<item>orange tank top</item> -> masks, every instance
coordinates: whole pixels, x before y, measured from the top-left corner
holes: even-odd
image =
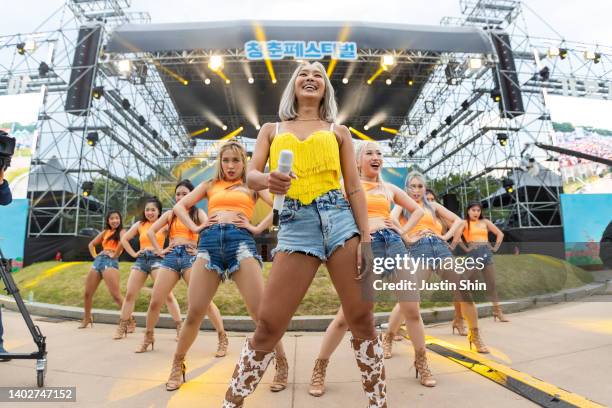
[[[138,228],[139,237],[140,249],[153,249],[153,246],[147,234],[148,231],[153,223],[146,221],[148,222],[141,222]],[[160,230],[155,234],[157,242],[160,248],[163,248],[165,239],[165,235],[164,232]]]
[[[253,217],[254,208],[256,203],[252,196],[245,191],[240,189],[232,189],[231,187],[242,184],[242,180],[231,181],[233,182],[223,181],[216,181],[207,192],[208,202],[208,213],[211,217],[215,212],[222,211],[235,211],[243,214],[249,219]]]
[[[103,236],[102,245],[103,250],[115,251],[118,247],[119,245],[119,241],[116,241],[109,239],[114,233],[114,231],[108,230],[106,230]]]
[[[417,223],[407,234],[412,235],[416,233],[424,230],[428,230],[440,235],[442,234],[442,224],[435,218],[431,212],[426,209],[420,204],[424,211],[424,213]],[[402,216],[400,219],[400,225],[403,225],[408,221]]]
[[[368,213],[368,218],[381,218],[390,219],[390,208],[391,204],[389,199],[386,194],[382,192],[372,193],[367,193],[367,192],[376,188],[381,184],[377,182],[361,181],[362,185],[363,185],[366,192],[366,197]]]
[[[463,232],[463,235],[467,242],[488,242],[488,229],[486,226],[482,227],[477,224],[473,222],[467,221],[467,225]]]
[[[169,233],[169,238],[171,239],[180,237],[192,241],[198,241],[198,234],[192,231],[184,225],[178,217],[174,216],[170,226]]]

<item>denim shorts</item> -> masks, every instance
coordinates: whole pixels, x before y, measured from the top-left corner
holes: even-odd
[[[471,258],[475,260],[476,258],[480,258],[480,262],[485,265],[489,265],[493,263],[493,254],[488,244],[477,244],[473,249],[466,254],[466,258]]]
[[[93,267],[100,275],[108,268],[113,268],[118,269],[119,267],[118,260],[111,257],[105,254],[99,254],[95,259],[93,263]]]
[[[419,239],[416,243],[408,246],[408,250],[412,258],[416,259],[420,258],[425,265],[429,264],[431,265],[434,261],[439,262],[449,258],[453,260],[453,257],[448,244],[437,236],[430,235]]]
[[[189,254],[187,250],[187,246],[183,245],[180,245],[173,248],[171,252],[167,253],[164,257],[161,262],[161,267],[164,268],[169,269],[177,273],[182,277],[185,271],[192,268],[192,266],[195,260],[196,256]]]
[[[240,267],[240,263],[243,259],[250,258],[255,258],[259,263],[261,268],[263,265],[262,259],[257,252],[255,241],[252,235],[247,229],[238,227],[233,224],[215,224],[201,231],[197,257],[207,261],[206,268],[217,272],[222,281],[228,279]]]
[[[156,256],[151,250],[147,250],[138,256],[135,262],[132,267],[132,269],[136,269],[141,271],[146,274],[150,274],[152,270],[160,268],[162,263],[163,258]]]
[[[359,236],[359,231],[356,224],[349,204],[340,190],[332,190],[319,196],[306,206],[296,199],[286,198],[280,217],[280,227],[277,238],[278,242],[276,247],[272,252],[273,257],[277,252],[284,252],[289,253],[298,252],[317,257],[324,262],[330,257],[337,248],[343,246],[347,240],[355,236]]]
[[[391,229],[381,229],[371,234],[371,245],[375,268],[375,273],[384,277],[396,272],[396,263],[395,259],[399,256],[402,260],[410,256],[403,241],[399,234],[395,231]],[[392,258],[394,260],[392,269],[387,267],[389,263],[385,266],[384,262],[379,259]],[[380,267],[376,268],[377,263]]]

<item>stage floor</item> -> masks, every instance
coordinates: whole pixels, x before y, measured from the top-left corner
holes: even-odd
[[[227,357],[219,359],[212,356],[216,346],[216,334],[206,332],[198,337],[187,359],[187,383],[177,392],[167,392],[164,387],[176,343],[173,330],[157,329],[155,351],[142,354],[132,353],[142,338],[143,328],[121,341],[111,340],[115,326],[98,324],[89,329],[77,330],[77,321],[51,322],[34,318],[48,341],[49,354],[46,386],[77,386],[77,403],[44,403],[45,407],[59,406],[152,407],[220,407],[241,346],[245,337],[245,333],[230,333],[230,348]],[[484,338],[493,353],[488,358],[605,405],[612,405],[608,372],[612,366],[612,295],[593,297],[584,302],[560,304],[508,316],[511,323],[496,323],[490,318],[482,319],[481,326]],[[528,400],[436,353],[429,352],[430,366],[438,381],[438,386],[430,389],[420,386],[414,376],[412,348],[409,341],[394,342],[394,357],[386,362],[389,407],[479,407],[495,405],[501,407],[536,406]],[[290,333],[283,338],[290,365],[290,384],[284,392],[272,393],[267,389],[275,371],[271,366],[256,392],[246,403],[249,408],[288,407],[330,407],[344,408],[365,406],[366,402],[359,383],[359,375],[348,342],[348,335],[331,360],[328,370],[326,395],[314,399],[307,392],[311,371],[323,333]],[[36,386],[34,360],[14,360],[0,363],[0,386]],[[20,315],[3,310],[5,333],[5,347],[11,351],[31,352],[35,348]],[[450,323],[426,327],[427,334],[467,350],[467,338],[451,335]],[[17,406],[1,402],[0,406]]]

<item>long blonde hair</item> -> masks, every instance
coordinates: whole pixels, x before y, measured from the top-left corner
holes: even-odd
[[[295,83],[299,73],[304,66],[311,65],[315,67],[323,76],[325,84],[325,93],[319,108],[319,115],[321,119],[331,123],[335,121],[338,110],[335,98],[334,90],[324,67],[320,62],[305,62],[300,64],[293,73],[286,87],[283,92],[280,103],[278,113],[281,120],[286,121],[295,119],[297,116],[297,99],[295,93]]]
[[[404,190],[409,194],[409,186],[411,179],[415,178],[422,182],[425,190],[427,187],[427,182],[425,176],[421,173],[417,171],[412,171],[406,176]],[[436,212],[434,208],[428,200],[425,193],[422,198],[424,210],[425,209],[430,212],[433,218],[439,222],[442,222],[437,218]],[[410,213],[405,209],[403,209],[402,214],[405,219],[409,219]]]
[[[221,163],[224,152],[228,151],[232,151],[240,156],[241,160],[243,164],[243,169],[240,178],[244,184],[246,181],[246,174],[247,158],[246,151],[243,145],[237,142],[233,141],[226,142],[220,147],[219,152],[217,159],[215,163],[215,172],[213,177],[212,182],[222,181],[226,179]]]

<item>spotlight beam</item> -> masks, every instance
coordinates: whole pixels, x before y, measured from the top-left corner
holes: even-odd
[[[240,127],[229,133],[221,138],[220,140],[227,140],[231,139],[241,133],[244,129],[243,125],[242,127],[241,125]]]
[[[384,127],[381,127],[380,130],[385,132],[390,133],[395,135],[399,133],[400,132],[396,129]]]
[[[209,127],[205,127],[205,128],[200,129],[191,133],[190,136],[193,137],[194,137],[209,131],[210,130]]]
[[[373,138],[357,130],[352,127],[349,127],[349,130],[358,137],[363,140],[372,141],[376,141]]]
[[[379,67],[377,71],[367,80],[367,84],[369,85],[373,83],[373,81],[385,70],[382,66],[380,67]]]
[[[271,79],[272,83],[276,83],[277,81],[273,66],[270,57],[269,59],[269,54],[266,41],[265,33],[262,26],[257,23],[254,27],[255,35],[256,39],[262,44],[262,49],[264,56],[264,61]]]

